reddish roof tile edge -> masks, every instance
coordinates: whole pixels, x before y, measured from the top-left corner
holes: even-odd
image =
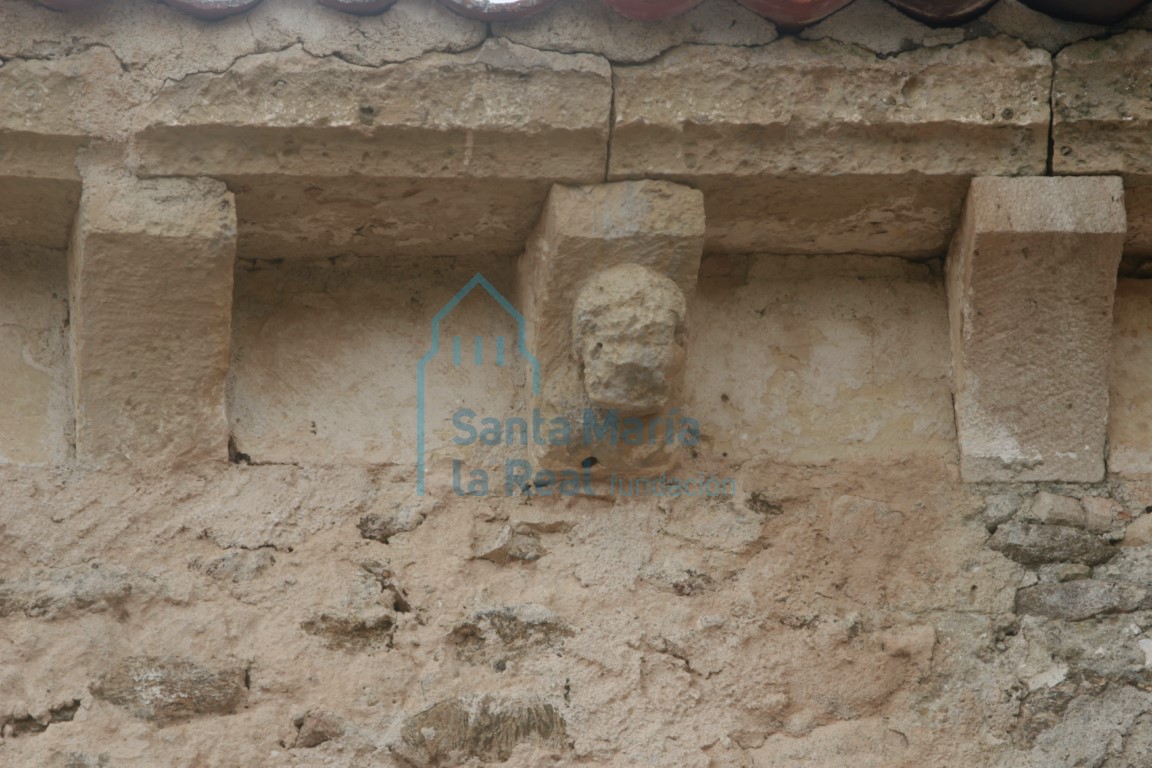
[[[1151,0],[1020,0],[1027,6],[1058,18],[1102,24],[1114,23]],[[855,0],[738,0],[746,7],[785,28],[795,28],[809,25],[851,4]],[[917,20],[934,25],[951,25],[966,22],[994,5],[999,0],[886,0],[893,6]],[[497,21],[524,18],[544,11],[558,0],[438,0],[463,16],[488,21]],[[635,20],[654,21],[681,14],[708,0],[602,0],[624,17]],[[163,0],[168,4],[201,19],[216,20],[247,11],[262,0]],[[397,0],[316,0],[324,5],[352,14],[369,15],[387,11]],[[75,11],[93,7],[107,0],[36,0],[42,5],[57,11]]]

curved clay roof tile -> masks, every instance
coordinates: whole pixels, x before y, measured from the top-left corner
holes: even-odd
[[[441,0],[447,7],[469,18],[487,21],[506,21],[524,18],[544,10],[553,4],[557,0]]]
[[[981,14],[998,0],[886,0],[891,4],[908,15],[929,25],[945,25],[962,23],[970,20]]]
[[[105,1],[103,0],[38,0],[40,4],[53,10],[62,11],[68,11],[81,10],[93,7]]]
[[[247,11],[258,4],[261,0],[163,0],[166,4],[203,20],[216,20]]]
[[[782,27],[793,28],[808,25],[850,4],[854,0],[738,0],[741,4],[760,15],[765,17]]]
[[[337,10],[356,15],[373,15],[383,12],[395,4],[398,0],[317,0],[321,4]]]
[[[1106,24],[1116,21],[1131,12],[1144,3],[1144,0],[1021,0],[1027,5],[1044,13],[1064,19],[1100,24]]]
[[[608,5],[621,15],[629,19],[643,21],[656,20],[676,15],[687,11],[700,4],[701,0],[604,0]]]

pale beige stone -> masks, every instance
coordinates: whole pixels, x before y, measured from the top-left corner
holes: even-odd
[[[432,319],[479,271],[498,292],[512,299],[515,287],[514,266],[506,260],[483,258],[418,261],[377,258],[289,261],[283,264],[243,261],[236,275],[233,345],[229,398],[230,427],[238,449],[259,462],[292,462],[327,465],[354,463],[413,465],[416,460],[417,363],[432,349]],[[505,366],[494,365],[491,346],[497,337],[516,340],[516,322],[482,290],[475,290],[443,321],[439,351],[427,370],[426,384],[428,461],[479,460],[480,447],[462,448],[451,442],[459,433],[451,421],[458,410],[468,408],[478,413],[472,422],[479,429],[481,417],[523,416],[518,400],[524,383],[523,367],[514,342],[507,345]],[[452,365],[452,338],[463,338],[465,361],[470,363],[473,338],[480,335],[489,346],[485,366]],[[524,457],[518,445],[502,454],[499,459]]]
[[[1086,530],[1096,533],[1106,533],[1115,529],[1120,522],[1124,510],[1120,503],[1112,499],[1104,497],[1084,497],[1081,501],[1084,510]]]
[[[236,220],[232,196],[220,182],[203,179],[138,180],[116,171],[92,173],[87,179],[69,255],[72,359],[76,418],[76,456],[83,465],[116,462],[169,466],[227,459],[227,425],[223,395],[229,355]]]
[[[927,456],[950,461],[956,450],[949,378],[947,303],[941,274],[928,265],[871,256],[764,256],[753,257],[748,271],[732,278],[702,278],[695,297],[685,380],[685,411],[701,423],[704,452],[735,462],[757,459],[816,465],[843,460],[898,461]]]
[[[492,23],[493,33],[517,43],[545,50],[597,53],[614,62],[635,63],[651,60],[666,50],[683,43],[743,46],[762,45],[773,41],[778,37],[774,25],[733,0],[709,0],[684,13],[666,19],[642,22],[625,19],[600,0],[567,0],[552,6],[548,11],[517,21]]]
[[[562,419],[573,425],[574,440],[562,445],[533,445],[538,459],[549,469],[574,469],[590,456],[596,458],[596,473],[662,467],[680,443],[666,440],[668,418],[680,429],[672,410],[680,394],[679,364],[664,359],[672,354],[648,335],[654,323],[667,328],[669,344],[686,320],[673,321],[674,308],[638,300],[633,294],[621,312],[635,332],[634,346],[594,330],[584,334],[636,359],[618,360],[609,368],[617,374],[631,366],[671,376],[654,392],[624,394],[628,386],[616,387],[584,374],[605,373],[595,366],[586,372],[581,357],[592,352],[580,346],[580,329],[590,324],[582,287],[612,269],[648,269],[667,282],[669,298],[678,289],[681,302],[694,293],[703,246],[704,228],[703,199],[698,191],[665,182],[643,181],[581,187],[555,186],[519,264],[519,302],[528,326],[528,346],[538,362],[540,389],[531,399],[546,421]],[[629,417],[663,426],[660,439],[632,446],[617,432],[590,442],[576,434],[593,412],[596,419],[615,418],[622,424]],[[595,407],[596,403],[630,404],[622,411]],[[645,363],[642,359],[647,354],[664,362]],[[622,272],[617,279],[633,280]]]
[[[1152,514],[1145,514],[1137,519],[1127,526],[1124,539],[1120,543],[1120,547],[1142,547],[1152,544]]]
[[[1079,500],[1071,497],[1053,494],[1046,491],[1041,491],[1035,495],[1021,512],[1020,519],[1027,522],[1035,522],[1053,525],[1071,526],[1079,528],[1085,528],[1087,522],[1085,509]]]
[[[65,248],[81,191],[76,155],[92,136],[108,133],[110,115],[124,113],[127,103],[118,86],[121,73],[120,64],[106,48],[95,48],[58,60],[14,60],[0,65],[0,156],[0,246]]]
[[[1033,9],[1018,0],[998,0],[981,16],[969,26],[969,30],[1006,35],[1019,39],[1030,45],[1056,53],[1071,44],[1090,37],[1098,37],[1107,33],[1107,27],[1062,20]]]
[[[943,251],[957,220],[969,176],[1045,172],[1049,115],[1046,97],[1051,76],[1049,55],[1005,39],[982,39],[950,47],[926,48],[883,59],[851,44],[785,39],[768,46],[748,48],[681,46],[650,64],[615,69],[616,102],[609,178],[645,176],[689,183],[705,192],[708,222],[708,252],[869,253],[928,255]]]
[[[1103,40],[1088,40],[1067,47],[1056,56],[1053,89],[1053,170],[1063,174],[1118,174],[1144,176],[1152,174],[1152,156],[1146,138],[1152,115],[1152,103],[1142,96],[1152,83],[1152,32],[1133,31]]]
[[[1109,380],[1108,467],[1110,472],[1123,477],[1146,477],[1152,475],[1152,392],[1149,387],[1148,371],[1152,369],[1152,348],[1147,344],[1152,335],[1152,281],[1124,279],[1119,281],[1115,301],[1115,318],[1112,339],[1113,348]]]
[[[965,30],[953,27],[931,28],[902,13],[883,0],[855,0],[847,6],[816,24],[804,29],[799,35],[802,39],[813,40],[829,39],[861,46],[877,53],[888,55],[934,45],[955,45],[965,39]]]
[[[953,381],[962,475],[969,482],[1023,480],[1099,481],[1103,478],[1108,402],[1107,381],[1116,275],[1126,228],[1120,179],[1102,178],[981,178],[973,181],[963,219],[948,256],[948,279],[953,357]]]
[[[37,250],[14,252],[0,246],[0,410],[0,463],[35,464],[64,464],[70,455],[69,443],[72,429],[70,379],[67,361],[68,292],[66,258],[62,252]]]
[[[435,54],[377,68],[358,67],[335,58],[316,59],[300,48],[243,58],[225,74],[203,73],[169,85],[143,110],[133,151],[142,175],[209,175],[226,181],[236,191],[242,254],[267,258],[380,254],[428,256],[519,253],[552,182],[592,182],[604,178],[612,88],[609,64],[600,57],[536,51],[501,40],[490,40],[477,49],[457,54]]]
[[[1152,252],[1152,154],[1147,139],[1152,121],[1152,104],[1143,96],[1152,86],[1152,31],[1132,31],[1103,40],[1088,40],[1066,47],[1055,59],[1055,74],[1053,84],[1053,171],[1059,174],[1118,174],[1124,178],[1130,233],[1124,251],[1147,258]]]

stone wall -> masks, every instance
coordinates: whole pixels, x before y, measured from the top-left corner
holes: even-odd
[[[404,0],[364,18],[304,0],[269,0],[215,23],[197,21],[152,0],[127,0],[61,15],[26,0],[0,0],[0,712],[0,766],[699,766],[938,766],[1130,768],[1152,764],[1152,401],[1146,394],[1152,342],[1146,118],[1152,10],[1103,26],[1058,21],[1012,0],[953,26],[927,27],[879,0],[859,0],[800,31],[780,29],[739,2],[710,0],[658,22],[624,21],[597,1],[567,0],[531,18],[485,23],[428,0]],[[585,363],[624,335],[613,370],[653,388],[640,415],[692,416],[687,441],[590,452],[455,440],[461,408],[514,417],[572,412],[595,400]],[[632,273],[667,292],[587,331],[617,306],[579,297]],[[489,494],[465,494],[456,461],[494,473]],[[537,472],[504,482],[509,461],[576,476],[581,494]]]

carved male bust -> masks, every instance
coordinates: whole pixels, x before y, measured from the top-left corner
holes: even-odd
[[[687,303],[683,292],[673,280],[647,267],[636,264],[624,264],[597,273],[584,285],[576,299],[573,312],[573,339],[582,370],[584,389],[594,408],[617,411],[621,416],[640,416],[658,412],[666,406],[672,393],[672,387],[684,365],[686,346],[685,322]]]

